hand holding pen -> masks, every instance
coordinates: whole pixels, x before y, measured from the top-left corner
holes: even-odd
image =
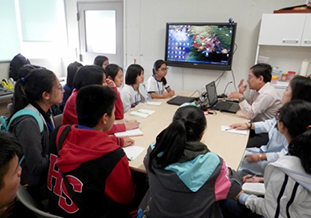
[[[262,183],[264,182],[264,178],[262,177],[258,177],[257,174],[253,175],[247,174],[249,175],[244,176],[243,179],[243,183],[247,182],[250,183]]]

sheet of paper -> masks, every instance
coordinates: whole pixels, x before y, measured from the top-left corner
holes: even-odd
[[[127,156],[129,160],[133,160],[145,150],[145,148],[141,146],[133,145],[134,146],[123,147],[123,149]]]
[[[144,109],[138,109],[140,110],[130,112],[130,115],[137,116],[145,118],[151,115],[151,114],[155,112],[156,111]]]
[[[147,102],[147,105],[158,106],[162,105],[162,102]]]
[[[115,134],[116,137],[120,137],[135,136],[139,136],[143,135],[143,132],[139,129],[134,129],[132,130],[128,130],[124,132],[120,132],[116,133]]]
[[[247,135],[247,130],[239,130],[233,129],[228,126],[221,126],[221,131],[224,131],[225,132],[238,134]]]
[[[242,190],[246,193],[257,195],[259,195],[260,196],[265,194],[265,188],[264,183],[244,183],[242,186]]]

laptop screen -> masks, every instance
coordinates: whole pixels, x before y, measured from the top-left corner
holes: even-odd
[[[211,107],[214,106],[217,102],[218,101],[216,88],[215,81],[212,81],[212,82],[206,85],[206,90],[209,103],[210,108]]]

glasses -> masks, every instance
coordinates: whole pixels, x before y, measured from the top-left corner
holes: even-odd
[[[168,71],[169,68],[162,68],[159,70],[164,71]]]

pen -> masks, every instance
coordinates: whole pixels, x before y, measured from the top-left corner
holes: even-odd
[[[127,160],[129,161],[133,160],[131,158],[127,157]]]
[[[127,119],[124,120],[125,124],[126,123],[130,121]],[[142,124],[138,121],[137,122],[138,124]]]
[[[226,131],[234,129],[232,128],[228,128],[226,129],[224,130]]]

